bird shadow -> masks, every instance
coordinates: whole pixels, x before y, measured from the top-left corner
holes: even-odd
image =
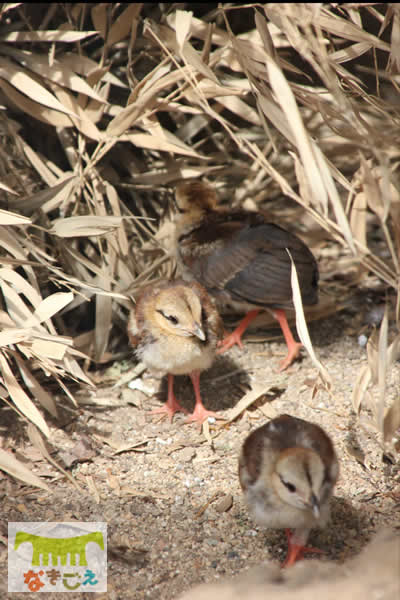
[[[201,374],[200,381],[201,396],[206,409],[217,412],[231,408],[236,404],[243,394],[250,386],[250,381],[249,374],[233,360],[227,356],[219,356],[215,361],[211,368]],[[186,409],[192,413],[194,405],[194,392],[190,377],[186,376],[176,376],[174,379],[174,392],[179,403]],[[167,399],[167,377],[163,377],[161,381],[160,387],[156,395],[163,402]]]

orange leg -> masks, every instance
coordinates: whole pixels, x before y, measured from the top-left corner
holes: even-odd
[[[303,558],[304,554],[309,552],[316,553],[324,553],[324,551],[320,549],[297,544],[292,541],[293,534],[290,529],[286,529],[286,534],[288,542],[288,551],[287,556],[285,560],[282,564],[282,568],[288,567],[293,565],[297,561]]]
[[[190,375],[194,390],[195,394],[195,407],[193,413],[186,419],[186,423],[192,423],[196,422],[200,424],[200,425],[210,416],[217,418],[219,416],[214,412],[206,410],[202,402],[200,391],[200,371],[193,371]]]
[[[219,349],[217,350],[217,354],[221,354],[236,344],[243,350],[243,345],[241,339],[243,334],[251,322],[253,321],[260,311],[260,309],[256,309],[247,313],[247,314],[242,320],[234,331],[230,334],[225,337],[219,345]]]
[[[174,375],[168,373],[168,392],[167,401],[164,405],[159,408],[152,410],[149,414],[163,414],[169,418],[170,422],[172,422],[174,413],[179,411],[187,414],[188,411],[182,407],[180,405],[177,401],[173,391],[174,379]]]
[[[286,358],[281,362],[279,370],[282,371],[286,369],[299,355],[302,344],[294,340],[293,336],[288,324],[286,316],[285,311],[281,309],[277,309],[272,312],[273,315],[278,321],[282,330],[288,349],[288,353]]]

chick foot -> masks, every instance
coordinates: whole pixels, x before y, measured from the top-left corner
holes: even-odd
[[[164,405],[159,408],[155,409],[150,412],[151,415],[161,414],[168,417],[169,421],[172,422],[174,414],[177,412],[182,412],[188,415],[188,411],[179,404],[174,394],[173,389],[174,376],[172,374],[168,374],[168,396],[167,401]]]
[[[218,414],[212,411],[207,410],[202,404],[197,404],[192,414],[189,415],[187,419],[185,419],[185,423],[197,423],[200,425],[210,417],[219,418]]]
[[[288,551],[287,556],[284,562],[282,563],[281,568],[285,568],[293,565],[297,561],[302,559],[305,553],[315,553],[324,554],[325,552],[318,548],[306,546],[299,544],[294,543],[292,540],[293,534],[290,529],[286,529],[286,534],[288,542]]]
[[[218,415],[214,412],[206,410],[202,402],[200,391],[200,371],[193,371],[190,375],[195,395],[195,408],[192,414],[186,419],[185,423],[197,423],[200,425],[209,417],[218,418]]]
[[[217,354],[222,354],[236,344],[242,349],[243,349],[242,337],[249,324],[253,321],[260,311],[256,309],[249,312],[242,320],[237,327],[232,333],[227,335],[217,346],[218,346]]]
[[[291,365],[294,360],[300,355],[300,351],[303,346],[301,343],[295,341],[287,321],[286,315],[284,310],[280,309],[275,309],[272,313],[275,319],[278,320],[280,326],[286,342],[288,350],[288,353],[285,359],[281,362],[278,370],[280,372],[284,370]]]

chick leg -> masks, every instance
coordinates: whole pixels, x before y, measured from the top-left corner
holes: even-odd
[[[206,410],[202,402],[200,391],[200,371],[197,370],[190,373],[190,375],[193,386],[195,394],[195,408],[192,414],[186,419],[186,423],[191,423],[196,422],[201,424],[210,416],[217,418],[219,416],[214,412]]]
[[[305,546],[308,535],[309,530],[304,531],[304,536],[300,536],[292,533],[290,529],[286,529],[286,534],[288,542],[288,551],[287,556],[285,560],[282,564],[282,568],[288,567],[293,565],[297,561],[303,558],[303,555],[308,552],[317,553],[324,553],[324,551],[320,549],[312,547]]]
[[[287,321],[286,315],[284,310],[280,309],[277,309],[271,312],[276,320],[277,319],[282,330],[288,349],[288,353],[285,359],[281,362],[280,366],[279,371],[283,371],[299,356],[302,345],[301,343],[295,341]]]
[[[243,345],[241,340],[242,336],[249,325],[253,321],[260,311],[259,309],[255,309],[247,313],[247,314],[242,320],[234,331],[230,334],[225,337],[219,345],[219,349],[217,350],[217,354],[221,354],[236,344],[242,349]]]
[[[168,392],[167,401],[164,405],[159,408],[153,410],[150,414],[161,414],[166,415],[169,419],[172,423],[174,413],[179,411],[187,414],[188,411],[182,407],[180,405],[177,401],[173,390],[174,380],[174,375],[168,373]]]

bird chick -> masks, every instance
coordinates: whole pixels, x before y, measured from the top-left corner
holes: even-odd
[[[223,331],[222,321],[212,301],[204,288],[196,282],[187,283],[181,280],[163,282],[147,286],[140,294],[136,301],[136,306],[131,312],[128,323],[128,333],[131,344],[136,348],[136,356],[151,370],[168,374],[168,395],[166,405],[152,412],[166,414],[171,421],[175,412],[179,411],[186,412],[176,400],[173,389],[174,375],[190,374],[194,389],[196,402],[194,411],[188,418],[187,422],[202,422],[210,416],[217,416],[213,412],[206,410],[202,403],[200,392],[200,372],[210,367],[215,357],[217,343],[221,339]]]
[[[179,183],[175,191],[176,211],[175,219],[177,260],[184,279],[194,279],[202,284],[215,299],[220,310],[229,305],[239,312],[249,311],[235,330],[221,343],[218,353],[222,353],[235,344],[242,348],[241,338],[246,328],[262,309],[268,309],[279,322],[288,348],[288,353],[280,366],[280,370],[286,369],[300,353],[301,344],[294,340],[286,318],[285,309],[293,309],[291,278],[291,262],[288,249],[296,266],[303,304],[308,305],[316,304],[318,300],[318,268],[313,254],[300,239],[277,225],[268,222],[261,213],[241,210],[233,211],[218,208],[216,192],[210,187],[200,182]]]
[[[288,540],[288,554],[283,566],[290,566],[307,551],[320,551],[305,546],[311,528],[324,526],[328,520],[330,512],[329,503],[338,476],[339,468],[333,444],[322,428],[315,424],[284,414],[253,431],[244,442],[239,462],[239,479],[250,513],[258,525],[270,528],[286,528]],[[289,529],[294,529],[293,535]]]

